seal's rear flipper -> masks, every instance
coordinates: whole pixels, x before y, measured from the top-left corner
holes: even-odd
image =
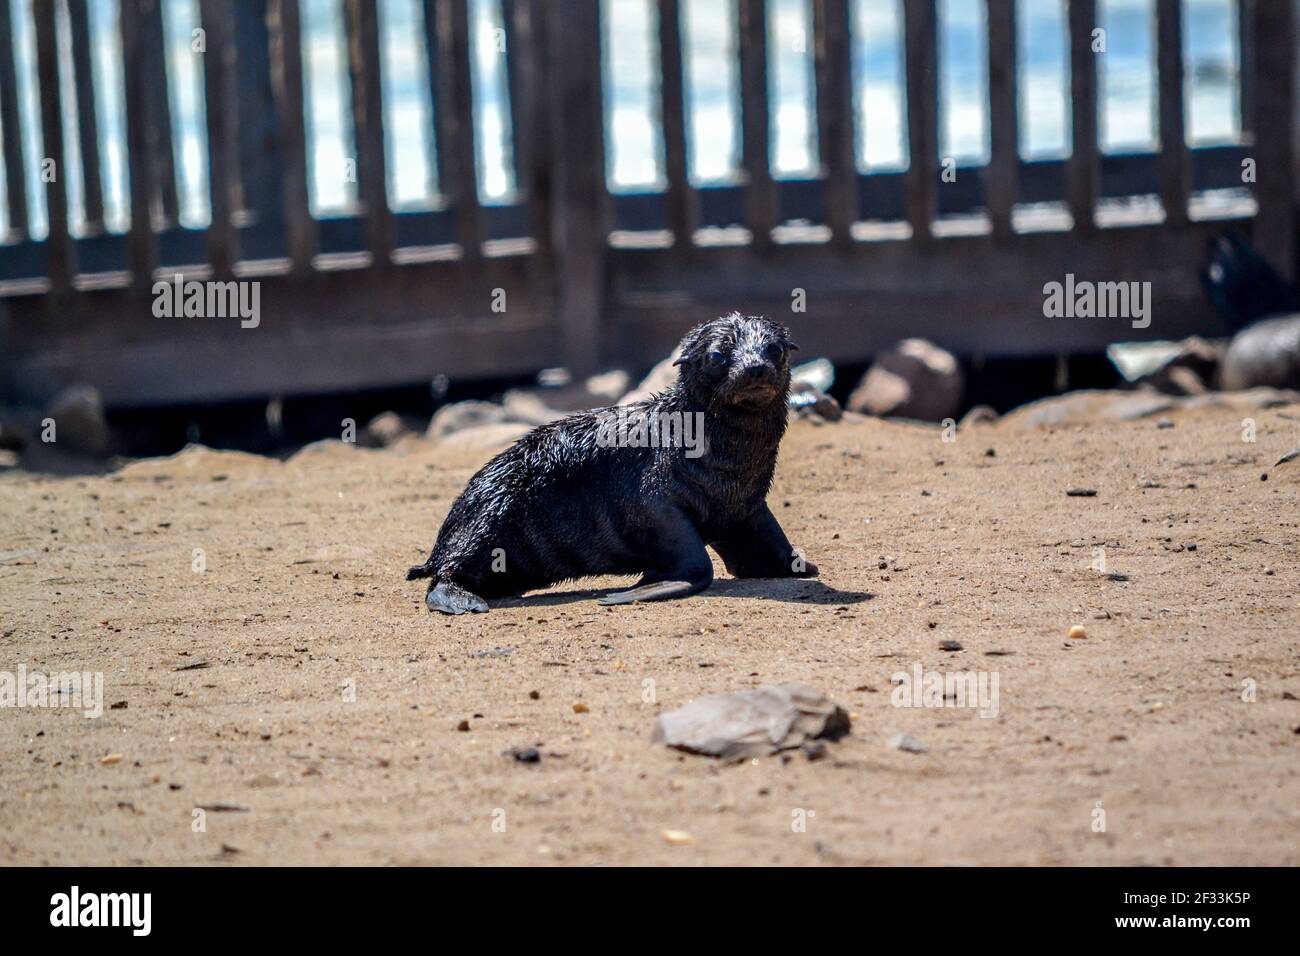
[[[490,609],[484,600],[471,592],[454,584],[447,582],[440,582],[426,594],[426,603],[430,611],[439,611],[446,614],[459,615],[468,612],[486,612]]]
[[[707,581],[702,584],[685,581],[662,581],[653,583],[640,585],[625,591],[610,594],[598,600],[598,604],[605,606],[628,604],[640,601],[651,601],[685,597],[698,592],[708,585]]]

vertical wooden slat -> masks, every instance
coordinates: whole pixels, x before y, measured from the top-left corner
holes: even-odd
[[[82,189],[84,216],[84,233],[87,237],[103,233],[103,195],[100,165],[97,113],[94,92],[93,65],[90,40],[87,0],[67,0],[78,117],[78,140],[82,172]]]
[[[905,69],[909,154],[910,160],[904,183],[906,216],[911,227],[913,241],[924,244],[932,238],[932,225],[937,214],[938,140],[937,18],[934,0],[912,0],[905,4]]]
[[[1017,0],[988,0],[988,24],[989,104],[991,153],[983,184],[994,237],[1003,243],[1014,236],[1013,211],[1018,194],[1019,168],[1018,138],[1019,134],[1017,83],[1018,61],[1017,38]]]
[[[741,91],[742,167],[746,184],[746,224],[751,233],[754,246],[759,252],[769,249],[772,241],[771,232],[777,221],[777,199],[770,164],[770,125],[768,91],[767,47],[768,25],[766,0],[739,0],[739,52]]]
[[[141,93],[147,98],[148,146],[157,191],[155,212],[163,228],[174,227],[178,221],[178,203],[166,58],[166,47],[160,0],[142,0],[139,27],[143,34],[137,54],[143,57],[147,80]]]
[[[576,377],[596,372],[603,355],[603,326],[606,250],[608,238],[608,197],[606,189],[600,44],[594,40],[601,36],[600,0],[567,0],[562,4],[547,3],[545,9],[550,68],[551,115],[564,124],[551,139],[550,157],[554,172],[552,248],[558,297],[557,312],[562,325],[566,364]]]
[[[36,3],[33,8],[40,100],[41,127],[43,142],[42,174],[46,184],[48,235],[44,244],[47,260],[47,271],[53,293],[60,295],[70,291],[76,268],[76,248],[69,231],[67,180],[69,173],[64,144],[58,46],[55,23],[55,7],[53,3]],[[48,171],[45,166],[52,163]]]
[[[274,86],[270,30],[270,0],[241,0],[229,4],[239,67],[235,75],[234,95],[241,115],[236,130],[238,160],[233,175],[237,220],[259,228],[251,229],[246,244],[257,243],[263,255],[279,245],[264,244],[266,236],[283,235],[284,182],[282,173],[285,163],[281,150]]]
[[[425,0],[426,30],[436,25],[436,33],[429,35],[430,54],[437,67],[431,71],[440,191],[453,212],[457,239],[464,259],[474,261],[481,258],[482,226],[478,193],[476,151],[471,80],[468,0]]]
[[[680,0],[659,0],[659,47],[661,68],[660,111],[664,147],[666,184],[665,197],[668,227],[674,238],[674,249],[687,253],[693,246],[694,234],[698,224],[698,198],[689,181],[685,99],[685,65],[683,56]]]
[[[347,18],[349,61],[357,158],[358,196],[365,228],[366,244],[376,266],[386,265],[391,260],[392,242],[392,222],[386,194],[386,162],[382,108],[378,20],[376,7],[372,0],[347,0]]]
[[[1068,0],[1068,23],[1071,71],[1072,153],[1067,164],[1067,198],[1076,231],[1087,232],[1094,229],[1099,176],[1099,165],[1097,105],[1097,71],[1096,56],[1092,49],[1092,31],[1097,27],[1096,0]]]
[[[1289,0],[1258,2],[1254,8],[1256,48],[1256,90],[1269,92],[1267,96],[1256,96],[1255,132],[1256,194],[1258,210],[1253,230],[1255,244],[1270,263],[1289,282],[1296,278],[1297,225],[1296,204],[1296,60],[1295,56],[1296,26],[1295,5]]]
[[[1157,53],[1159,92],[1161,195],[1167,224],[1184,225],[1188,220],[1187,204],[1190,190],[1190,164],[1185,135],[1184,110],[1184,79],[1182,57],[1182,23],[1181,0],[1157,0]]]
[[[1238,0],[1236,11],[1239,49],[1239,99],[1240,125],[1243,140],[1249,140],[1254,136],[1256,109],[1255,87],[1257,67],[1255,49],[1256,0]]]
[[[7,206],[10,238],[16,241],[26,238],[28,229],[27,193],[22,150],[22,142],[16,71],[16,56],[9,3],[0,1],[0,136],[3,140],[3,158],[6,180]]]
[[[280,154],[283,162],[284,213],[287,245],[292,271],[300,276],[309,272],[318,244],[316,227],[309,210],[301,37],[300,0],[273,0],[269,11],[272,46],[272,68],[278,132],[281,142]]]
[[[831,229],[833,243],[845,248],[852,243],[851,226],[858,216],[858,184],[855,157],[850,13],[849,0],[814,0],[814,19],[819,153],[824,174],[823,191],[825,221]]]
[[[207,235],[209,263],[214,277],[224,279],[232,275],[238,252],[238,238],[234,220],[234,187],[238,157],[235,133],[236,111],[235,84],[236,54],[229,5],[225,0],[200,0],[200,21],[206,35],[206,52],[203,58],[209,173],[208,177],[211,220]]]
[[[149,99],[146,94],[149,77],[144,57],[145,38],[142,33],[142,6],[145,0],[119,0],[119,25],[123,59],[124,101],[131,218],[127,242],[128,262],[134,290],[141,293],[150,291],[158,259],[157,240],[152,228],[153,166],[150,157],[149,118]]]
[[[516,190],[527,201],[529,228],[535,243],[534,261],[543,269],[549,253],[550,235],[550,172],[548,152],[548,106],[546,92],[546,33],[540,6],[541,0],[505,0],[503,13],[507,39],[507,58],[512,126],[512,144]]]

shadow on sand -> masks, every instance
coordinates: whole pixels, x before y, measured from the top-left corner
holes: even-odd
[[[723,578],[715,581],[706,591],[685,600],[707,600],[723,597],[821,605],[843,606],[860,603],[873,599],[875,595],[868,592],[843,591],[827,585],[816,579],[737,579]],[[632,586],[629,584],[608,588],[537,592],[518,598],[504,599],[492,602],[494,608],[551,607],[587,601],[593,602],[606,595]]]

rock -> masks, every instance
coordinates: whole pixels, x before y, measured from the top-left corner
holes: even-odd
[[[920,754],[928,752],[926,745],[918,739],[910,735],[900,733],[893,736],[887,742],[887,746],[908,753]]]
[[[567,413],[549,404],[547,400],[551,393],[540,390],[509,390],[503,397],[502,405],[507,421],[535,426],[546,424],[564,417]]]
[[[666,844],[679,846],[688,845],[693,845],[697,842],[695,837],[687,831],[675,830],[662,830],[661,837]]]
[[[454,433],[487,425],[507,424],[513,421],[503,406],[488,401],[470,400],[445,405],[434,414],[426,431],[426,437],[435,442],[439,441]]]
[[[506,752],[508,756],[512,756],[515,761],[522,763],[539,763],[541,759],[541,755],[539,751],[536,747],[530,747],[526,748],[514,748]]]
[[[55,424],[55,444],[63,449],[100,458],[108,453],[109,441],[109,431],[101,399],[97,390],[92,386],[80,384],[68,387],[59,392],[49,404],[43,417],[53,419]]]
[[[850,396],[846,407],[853,411],[883,417],[897,417],[936,422],[955,416],[960,409],[964,387],[964,376],[955,356],[924,339],[907,339],[878,357]]]
[[[490,453],[494,454],[507,448],[532,430],[533,426],[525,424],[507,422],[466,429],[449,435],[438,442],[438,447],[441,452],[463,454],[475,457]]]
[[[637,387],[623,395],[618,401],[617,405],[627,405],[643,400],[667,390],[678,380],[677,367],[673,364],[680,356],[680,349],[676,348],[669,356],[656,365]]]
[[[1068,497],[1096,497],[1097,493],[1095,489],[1079,487],[1068,487],[1065,492]]]
[[[1194,335],[1180,342],[1134,342],[1116,343],[1108,347],[1107,356],[1126,379],[1137,386],[1170,395],[1201,395],[1213,387],[1225,352],[1225,343],[1207,340]]]
[[[1109,390],[1080,390],[1038,400],[1019,407],[1008,413],[1002,420],[1003,425],[1021,429],[1027,429],[1137,420],[1169,412],[1179,405],[1176,399],[1153,392]]]
[[[508,409],[514,399],[527,397],[530,402],[519,407],[531,410],[544,407],[557,417],[563,413],[606,407],[616,404],[621,396],[627,392],[630,386],[630,376],[624,370],[613,370],[592,376],[582,383],[571,383],[566,380],[557,381],[539,376],[539,387],[527,389],[515,389],[506,393],[503,403]]]
[[[697,698],[685,706],[662,714],[656,720],[652,741],[691,753],[735,759],[772,754],[799,747],[810,740],[821,738],[836,740],[851,731],[848,714],[823,694],[804,684],[778,684],[747,691],[707,695]]]
[[[1224,356],[1220,373],[1220,387],[1233,391],[1265,386],[1282,389],[1300,389],[1300,315],[1289,315],[1260,321],[1238,332],[1231,341]]]
[[[1000,417],[997,411],[988,405],[978,405],[973,407],[963,416],[958,425],[959,432],[964,429],[973,426],[992,424],[998,421]]]
[[[385,448],[416,432],[413,422],[395,412],[389,411],[376,416],[362,429],[358,439],[358,444],[370,448]]]
[[[792,386],[788,401],[789,408],[797,417],[826,422],[836,422],[843,418],[843,410],[837,401],[814,386],[807,384],[799,384]]]
[[[835,370],[833,365],[827,358],[817,358],[794,367],[790,370],[792,385],[803,386],[810,386],[820,392],[828,392],[834,384],[835,376]]]

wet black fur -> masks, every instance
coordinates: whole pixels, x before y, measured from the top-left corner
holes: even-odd
[[[428,578],[431,610],[450,593],[460,595],[455,612],[487,609],[478,598],[504,597],[595,574],[642,574],[641,584],[685,580],[693,593],[711,584],[713,568],[703,545],[712,546],[735,577],[815,576],[814,565],[801,565],[765,502],[786,425],[790,343],[784,326],[735,314],[693,328],[683,340],[678,383],[664,393],[626,408],[628,417],[670,412],[703,412],[704,454],[690,459],[683,447],[610,447],[597,441],[601,426],[619,413],[618,407],[583,412],[535,429],[476,473],[448,513],[428,561],[409,570],[407,579]],[[494,556],[504,554],[505,570],[493,570]]]

